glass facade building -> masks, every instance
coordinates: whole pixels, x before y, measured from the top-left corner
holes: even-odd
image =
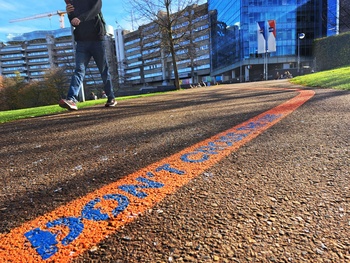
[[[260,78],[266,64],[268,78],[274,78],[275,75],[289,71],[293,74],[300,74],[304,71],[312,70],[313,66],[312,55],[312,44],[314,39],[333,35],[338,33],[338,15],[339,0],[208,0],[211,29],[211,45],[212,73],[218,81],[229,82],[256,80]],[[267,46],[265,53],[258,53],[258,31],[257,22],[262,21],[266,22],[274,19],[276,26],[276,52],[270,52]],[[302,40],[298,36],[302,33],[306,34]]]

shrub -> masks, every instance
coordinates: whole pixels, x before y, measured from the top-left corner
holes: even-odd
[[[63,69],[50,69],[44,76],[44,81],[36,81],[26,82],[19,74],[14,78],[3,78],[2,85],[0,88],[0,110],[10,110],[42,106],[51,105],[56,104],[61,97],[67,92],[67,81]]]

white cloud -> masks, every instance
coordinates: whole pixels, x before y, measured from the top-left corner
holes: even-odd
[[[7,11],[16,11],[18,8],[17,9],[16,4],[12,3],[7,2],[9,1],[0,0],[0,10],[2,10],[2,12]]]

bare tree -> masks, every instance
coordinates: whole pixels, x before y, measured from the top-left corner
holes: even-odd
[[[162,57],[171,56],[172,65],[174,74],[175,81],[174,83],[176,88],[180,90],[180,83],[177,65],[177,59],[176,52],[181,42],[190,30],[191,24],[185,19],[193,19],[193,16],[188,16],[188,8],[199,3],[199,0],[133,0],[129,2],[136,20],[149,21],[156,26],[156,30],[153,30],[153,37],[159,40],[160,52],[163,52]]]

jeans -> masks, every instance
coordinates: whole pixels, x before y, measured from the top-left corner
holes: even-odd
[[[83,84],[87,66],[92,56],[93,57],[101,75],[103,82],[104,86],[104,90],[107,96],[109,101],[115,98],[110,74],[107,59],[105,48],[105,41],[77,41],[76,50],[76,64],[74,73],[72,77],[67,97],[67,99],[76,102],[81,88]]]

